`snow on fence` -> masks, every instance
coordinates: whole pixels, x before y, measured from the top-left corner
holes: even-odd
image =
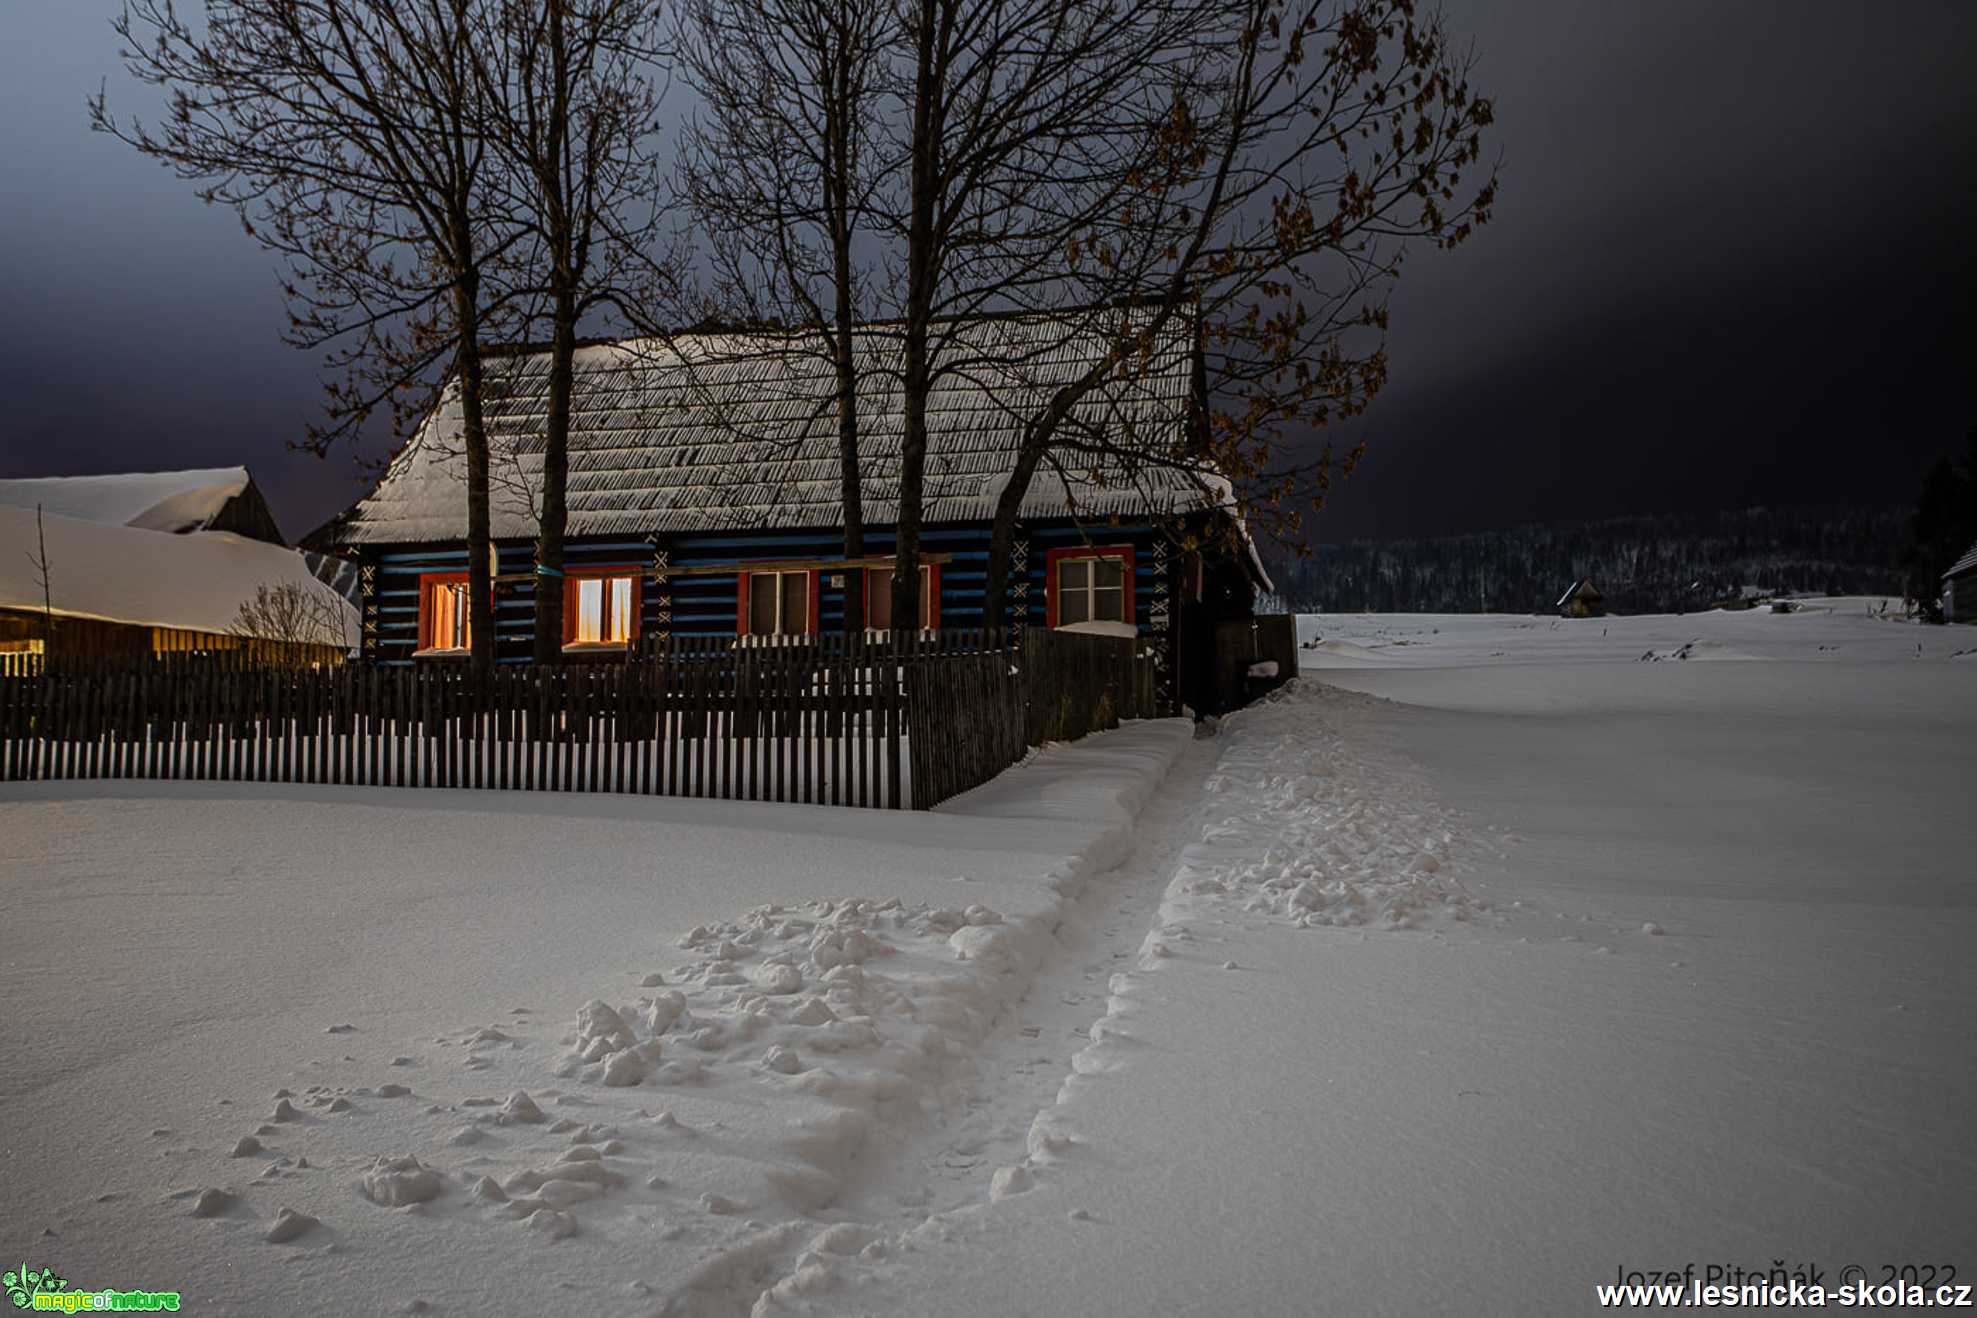
[[[626,662],[502,667],[480,680],[463,664],[279,666],[228,653],[82,660],[0,654],[0,780],[143,778],[632,793],[923,809],[987,780],[1045,740],[1067,740],[1157,712],[1151,659],[1130,638],[980,630],[878,637],[670,638]]]

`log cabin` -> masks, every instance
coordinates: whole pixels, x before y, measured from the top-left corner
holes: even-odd
[[[647,637],[817,634],[843,628],[847,594],[860,591],[868,627],[887,628],[902,421],[896,326],[866,325],[856,334],[864,552],[846,558],[834,377],[818,336],[797,332],[710,332],[586,344],[577,353],[569,444],[564,579],[552,584],[534,570],[548,381],[546,352],[523,349],[492,356],[482,398],[490,438],[497,661],[528,661],[538,585],[565,591],[563,652],[593,659],[634,652]],[[1041,469],[1021,502],[1006,615],[984,619],[986,564],[995,505],[1014,468],[1025,421],[1063,384],[1105,360],[1142,311],[1122,307],[1113,317],[1012,314],[944,323],[928,409],[921,576],[921,624],[936,628],[993,624],[1117,631],[1143,636],[1155,656],[1164,706],[1208,710],[1217,623],[1250,616],[1269,579],[1237,512],[1230,484],[1198,460],[1207,447],[1205,373],[1197,326],[1188,318],[1137,340],[1136,357],[1075,409],[1065,428],[1071,443]],[[364,655],[382,664],[456,661],[468,652],[466,492],[458,391],[451,388],[366,496],[302,543],[356,561]]]

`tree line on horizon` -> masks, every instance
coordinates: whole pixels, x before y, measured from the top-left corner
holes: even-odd
[[[1550,612],[1573,582],[1589,577],[1602,592],[1607,610],[1617,613],[1677,613],[1705,609],[1750,587],[1774,594],[1877,595],[1900,601],[1905,593],[1904,561],[1911,542],[1911,513],[1901,508],[1760,507],[1712,512],[1629,516],[1555,527],[1535,525],[1462,535],[1316,545],[1308,558],[1288,557],[1268,564],[1280,598],[1292,610],[1320,612]]]
[[[957,328],[985,312],[1045,312],[1060,335],[1104,347],[1090,370],[1009,399],[1023,438],[993,516],[984,621],[1003,616],[1017,515],[1034,479],[1179,471],[1263,532],[1292,543],[1359,450],[1334,453],[1322,432],[1363,409],[1386,381],[1387,296],[1410,249],[1457,247],[1491,214],[1497,176],[1481,150],[1493,105],[1471,85],[1469,46],[1408,0],[317,0],[126,0],[113,24],[127,73],[162,96],[162,113],[132,118],[104,89],[90,100],[91,121],[238,213],[249,235],[280,258],[290,343],[323,356],[332,374],[323,417],[299,446],[324,455],[387,414],[402,440],[443,396],[458,406],[465,473],[473,664],[492,664],[490,445],[481,403],[491,356],[508,344],[544,344],[548,383],[535,572],[561,575],[576,346],[583,336],[668,336],[692,325],[790,330],[833,378],[846,556],[863,556],[862,372],[880,373],[900,401],[901,441],[878,476],[897,493],[893,619],[915,626],[929,394],[968,363]],[[1080,424],[1081,402],[1148,368],[1165,330],[1195,326],[1209,400],[1166,442]],[[537,659],[557,658],[562,592],[535,591]],[[884,322],[894,342],[878,355],[853,353],[853,328]],[[862,627],[855,593],[845,626]]]

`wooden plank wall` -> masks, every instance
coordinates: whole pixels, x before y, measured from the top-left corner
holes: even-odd
[[[1273,614],[1221,622],[1216,625],[1213,685],[1215,704],[1210,712],[1223,713],[1238,709],[1256,697],[1290,680],[1299,673],[1295,617],[1289,614]],[[1248,676],[1251,666],[1270,661],[1278,666],[1274,677],[1252,678]]]

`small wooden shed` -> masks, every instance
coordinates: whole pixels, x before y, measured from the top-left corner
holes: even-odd
[[[1602,593],[1590,578],[1581,578],[1565,591],[1555,605],[1560,616],[1568,618],[1586,618],[1603,616],[1605,612]]]

